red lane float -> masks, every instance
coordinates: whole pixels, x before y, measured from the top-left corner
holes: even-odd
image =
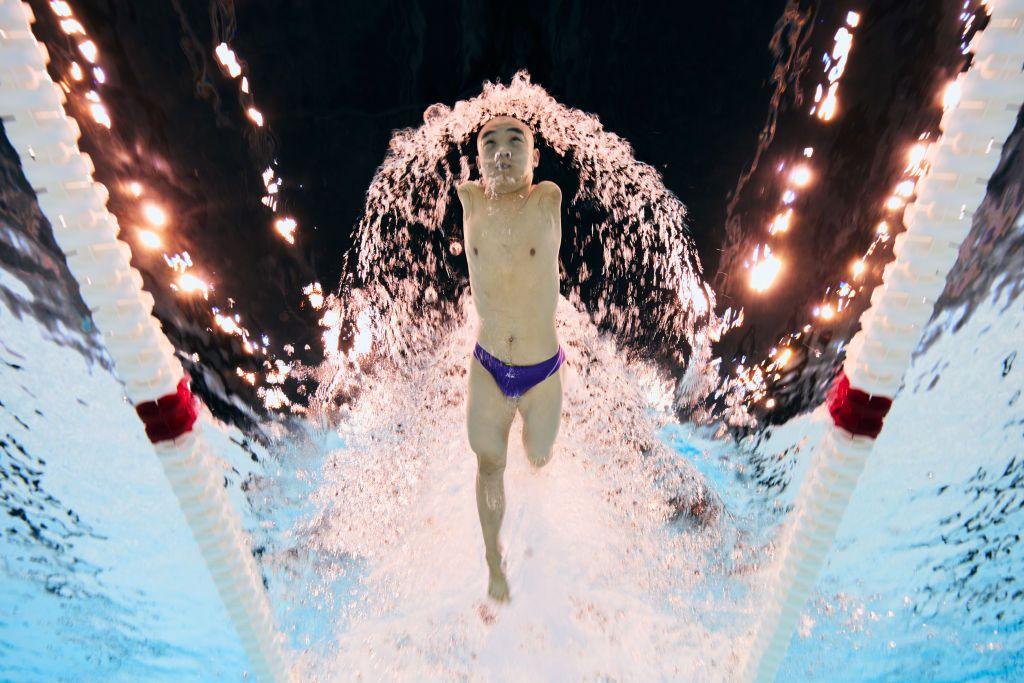
[[[882,429],[884,418],[891,408],[892,399],[884,396],[875,396],[850,386],[850,381],[841,369],[828,398],[828,408],[836,427],[843,429],[851,434],[876,438]]]
[[[136,411],[145,426],[147,436],[152,443],[171,440],[179,437],[191,430],[198,416],[198,401],[190,391],[188,377],[183,377],[178,383],[176,392],[151,401],[139,403],[136,407]]]

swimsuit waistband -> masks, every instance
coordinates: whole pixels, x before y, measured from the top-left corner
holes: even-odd
[[[531,367],[535,365],[539,365],[550,362],[559,356],[565,352],[559,343],[555,353],[550,357],[535,364],[523,365],[514,365],[505,363],[491,354],[477,342],[474,349],[474,355],[481,356],[492,362],[499,363],[508,367]]]

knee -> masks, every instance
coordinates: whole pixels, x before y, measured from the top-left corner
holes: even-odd
[[[504,472],[506,465],[506,459],[505,454],[500,454],[493,450],[489,451],[476,451],[479,473],[483,476],[488,477],[496,475],[500,475]]]
[[[544,447],[526,445],[525,447],[527,458],[534,467],[543,467],[551,460],[552,452],[552,447],[548,446]]]
[[[488,476],[502,473],[506,465],[506,450],[503,445],[479,438],[470,433],[470,445],[477,458],[480,475]]]
[[[552,455],[553,443],[545,439],[542,443],[539,439],[530,438],[524,429],[523,441],[523,445],[528,461],[535,467],[542,467],[550,461]]]

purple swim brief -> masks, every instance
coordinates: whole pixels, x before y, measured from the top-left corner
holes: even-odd
[[[556,354],[549,359],[533,365],[509,365],[502,362],[490,354],[477,343],[474,349],[474,355],[485,369],[491,374],[503,394],[510,398],[515,398],[522,395],[531,388],[556,372],[564,360],[565,356],[564,351],[560,345]]]

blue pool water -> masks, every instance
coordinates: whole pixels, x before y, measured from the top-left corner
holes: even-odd
[[[832,553],[780,673],[780,680],[1013,680],[1021,678],[1022,568],[1018,550],[1022,525],[1021,371],[1016,359],[1024,314],[1013,300],[995,299],[954,334],[951,315],[933,323],[947,332],[917,359],[851,503]],[[28,318],[18,319],[0,305],[3,344],[0,350],[0,462],[4,476],[3,580],[0,589],[0,680],[245,680],[246,661],[163,475],[115,379]],[[403,570],[393,565],[402,554],[346,552],[342,541],[348,531],[319,535],[332,466],[349,447],[343,436],[310,428],[266,448],[249,443],[236,429],[208,423],[203,427],[224,469],[226,484],[258,551],[279,625],[287,634],[297,670],[316,680],[345,679],[346,667],[371,666],[353,658],[359,643],[389,642],[401,664],[394,678],[481,677],[505,670],[499,643],[516,643],[514,633],[472,623],[478,586],[444,582],[450,570],[429,548],[447,542],[442,521],[437,540],[413,525],[383,544],[404,543],[418,575],[432,573],[437,597],[403,593],[376,612],[372,610]],[[694,468],[722,503],[723,516],[708,530],[683,521],[669,531],[694,552],[670,570],[690,565],[695,575],[660,605],[647,594],[588,592],[592,610],[613,612],[657,642],[672,642],[683,622],[698,626],[699,647],[680,653],[673,667],[636,664],[618,674],[620,680],[671,678],[667,671],[687,672],[693,680],[726,680],[755,620],[773,558],[772,546],[825,419],[820,410],[778,427],[756,443],[716,440],[688,425],[665,423],[656,435]],[[554,575],[531,573],[531,564],[558,553],[541,539],[561,529],[534,518],[529,507],[509,512],[509,542],[533,544],[535,553],[521,556],[517,577],[524,596],[546,595]],[[536,515],[573,515],[573,493],[553,508],[541,505],[589,469],[553,468],[548,483],[510,465],[511,500],[537,501]],[[471,529],[460,482],[472,469],[456,470],[449,479],[431,479],[424,469],[424,505],[448,513]],[[589,630],[561,612],[549,613],[550,641],[608,647],[603,630]],[[560,669],[543,652],[525,662],[532,672],[611,670],[612,664],[579,660],[577,668]],[[573,534],[599,529],[581,509]],[[641,561],[667,562],[651,545],[641,545]],[[438,648],[438,632],[446,628],[459,637]],[[762,486],[772,475],[788,483],[782,490]],[[507,628],[526,617],[511,611]],[[599,499],[581,498],[583,508]]]

